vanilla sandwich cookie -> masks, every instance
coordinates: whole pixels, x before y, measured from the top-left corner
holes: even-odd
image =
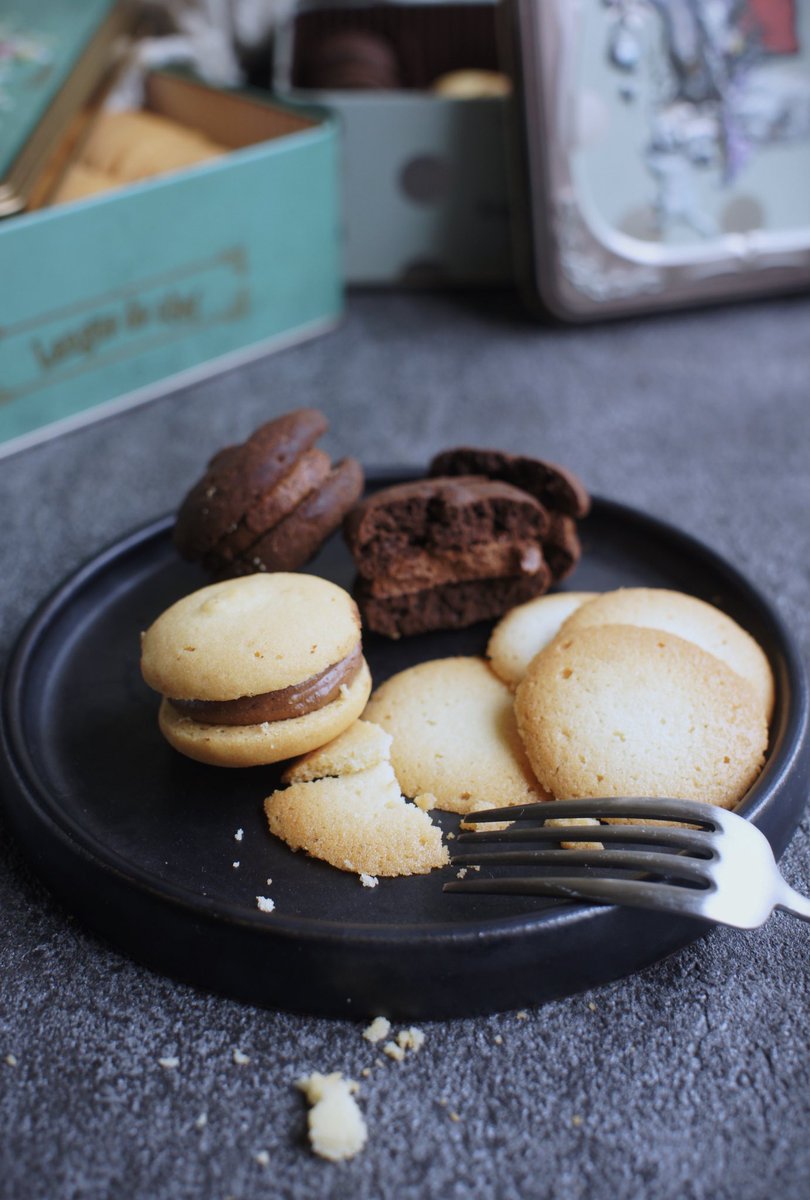
[[[317,748],[334,739],[361,714],[371,689],[371,677],[362,654],[359,615],[351,597],[337,585],[312,575],[276,573],[248,576],[211,585],[181,599],[164,612],[142,636],[141,670],[146,683],[164,696],[159,717],[160,730],[172,746],[193,759],[221,766],[253,766],[281,761]]]

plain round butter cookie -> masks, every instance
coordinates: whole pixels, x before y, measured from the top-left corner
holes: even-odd
[[[667,632],[628,625],[604,625],[565,631],[534,658],[514,697],[517,723],[531,763],[542,784],[557,798],[616,796],[658,796],[701,800],[729,808],[737,804],[759,773],[767,744],[767,729],[761,705],[751,685],[720,660],[693,643]]]
[[[576,610],[565,622],[565,631],[597,625],[627,624],[657,629],[674,634],[696,644],[709,653],[720,659],[751,684],[760,698],[768,722],[772,714],[775,694],[773,673],[766,655],[754,638],[725,613],[711,604],[689,594],[662,588],[623,588],[602,594]]]
[[[568,617],[580,606],[599,595],[593,592],[561,592],[541,596],[517,606],[507,613],[494,628],[489,640],[486,653],[495,672],[508,685],[516,687],[525,674],[532,658],[552,640]]]
[[[516,726],[509,689],[480,657],[454,657],[421,663],[390,678],[373,693],[363,718],[379,724],[393,736],[391,759],[405,796],[432,793],[439,809],[466,814],[494,807],[539,801],[547,798],[532,772]]]

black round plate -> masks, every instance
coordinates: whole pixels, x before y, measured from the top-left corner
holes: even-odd
[[[140,680],[139,633],[172,601],[207,582],[197,569],[178,560],[170,540],[171,520],[164,519],[129,536],[97,557],[64,584],[29,622],[9,665],[3,688],[4,798],[8,819],[43,880],[94,930],[158,972],[258,1004],[333,1016],[385,1014],[401,1020],[471,1015],[534,1004],[622,976],[665,956],[705,932],[701,923],[633,910],[518,897],[449,895],[441,891],[453,868],[420,877],[382,881],[373,889],[272,839],[266,828],[261,801],[278,784],[278,768],[226,771],[184,760],[161,739],[156,722],[158,699]],[[808,688],[796,647],[775,612],[741,575],[701,544],[663,523],[611,502],[597,500],[582,527],[584,557],[570,585],[579,590],[605,590],[619,586],[664,586],[694,593],[718,605],[751,631],[768,653],[777,678],[778,696],[769,761],[742,808],[781,852],[799,821],[807,792]],[[392,642],[371,636],[364,643],[376,685],[402,667],[433,657],[483,652],[490,625]],[[353,564],[336,536],[309,569],[350,588]],[[270,896],[277,906],[270,915],[258,910],[258,896]],[[446,831],[457,826],[458,817],[441,816]]]

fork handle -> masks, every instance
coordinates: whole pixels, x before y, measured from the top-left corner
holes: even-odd
[[[776,903],[776,907],[788,912],[806,921],[810,921],[810,899],[797,891],[783,881],[783,886],[780,890],[779,897]]]

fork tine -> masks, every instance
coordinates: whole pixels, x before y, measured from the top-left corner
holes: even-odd
[[[668,911],[695,917],[701,917],[698,907],[714,888],[698,890],[660,883],[646,883],[630,880],[598,879],[558,876],[557,877],[501,878],[452,881],[444,884],[443,891],[454,893],[483,894],[514,894],[553,897]]]
[[[487,852],[483,854],[470,854],[452,855],[451,866],[477,865],[489,867],[497,865],[514,866],[593,866],[607,870],[628,869],[689,880],[706,885],[709,881],[706,871],[706,860],[697,860],[674,854],[658,854],[646,851],[598,850],[532,850]]]
[[[640,842],[686,851],[705,856],[711,852],[713,835],[707,831],[683,829],[657,825],[587,826],[568,825],[546,826],[528,827],[514,826],[505,830],[494,830],[462,831],[456,835],[456,840],[465,844],[476,843],[516,843],[538,841],[599,841],[603,843],[619,842],[625,844]],[[613,849],[605,853],[614,854]]]
[[[613,818],[618,817],[645,817],[649,819],[676,820],[701,823],[713,828],[721,823],[722,817],[715,818],[715,811],[723,812],[714,808],[708,813],[706,803],[681,799],[645,797],[605,797],[568,800],[557,800],[479,811],[466,815],[465,820],[476,824],[489,822],[512,821],[573,817]]]

